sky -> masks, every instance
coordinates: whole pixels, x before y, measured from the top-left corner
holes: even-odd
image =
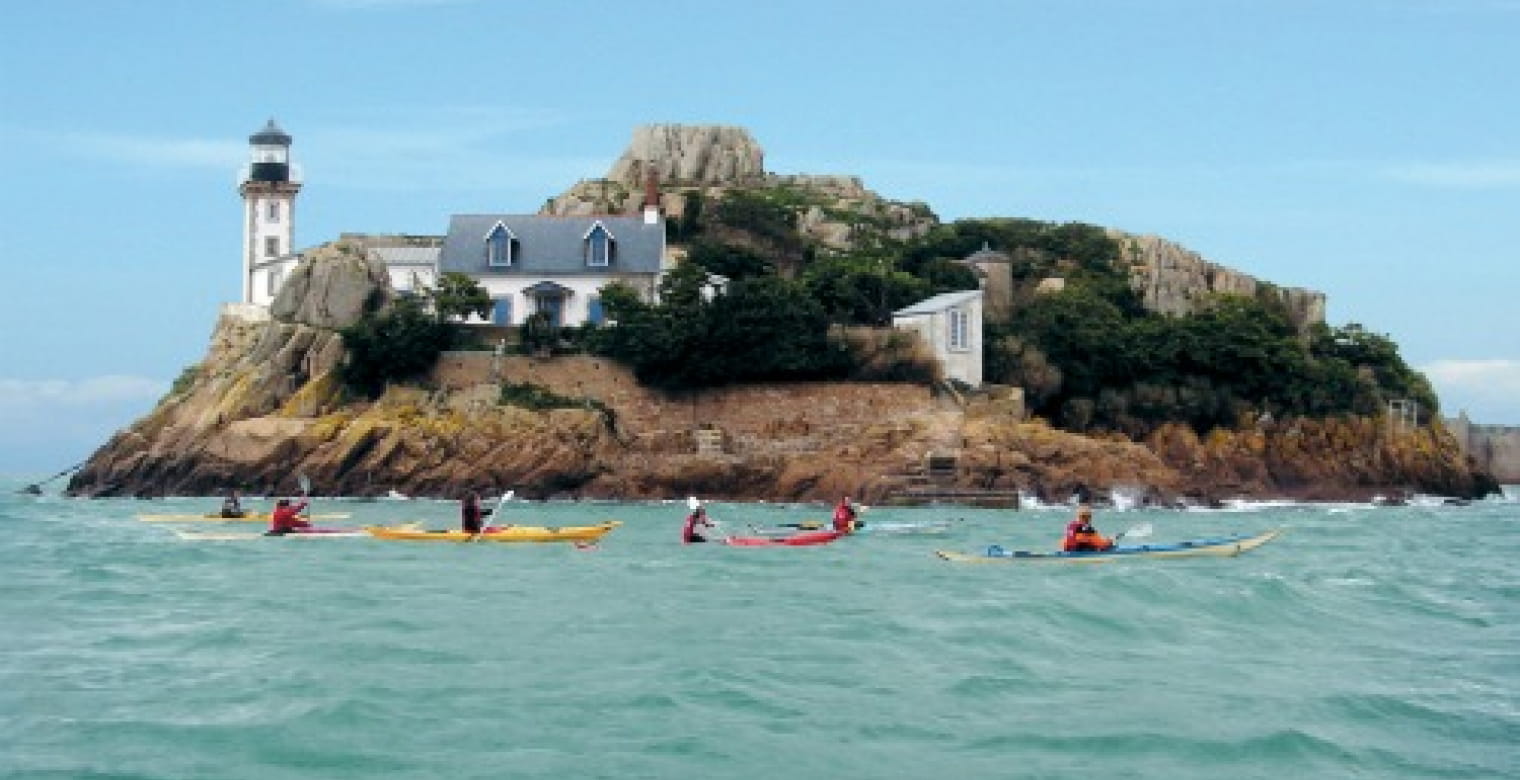
[[[43,476],[81,461],[115,432],[148,411],[180,372],[204,356],[219,306],[240,296],[241,203],[235,188],[251,135],[272,117],[293,136],[292,157],[305,175],[295,223],[297,246],[314,246],[346,232],[443,234],[451,213],[532,212],[579,179],[603,176],[641,123],[729,124],[749,129],[774,173],[852,173],[885,198],[925,201],[943,220],[997,216],[1084,222],[1170,238],[1213,261],[1275,283],[1326,292],[1330,324],[1359,323],[1398,342],[1405,360],[1430,376],[1448,416],[1464,409],[1476,423],[1520,424],[1520,100],[1520,0],[1137,0],[841,1],[263,0],[259,2],[53,0],[0,4],[0,142],[9,154],[0,186],[0,287],[0,472]]]

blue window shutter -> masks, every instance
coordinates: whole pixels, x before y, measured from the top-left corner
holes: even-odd
[[[511,325],[512,303],[510,298],[502,298],[494,300],[493,323],[499,325]]]
[[[588,302],[588,322],[592,324],[598,325],[602,324],[604,318],[603,316],[602,303],[599,297],[591,297]]]

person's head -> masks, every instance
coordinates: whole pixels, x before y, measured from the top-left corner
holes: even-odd
[[[285,498],[277,499],[276,506],[279,507],[286,507],[290,505],[290,500]]]
[[[701,517],[705,516],[706,514],[705,506],[700,506],[700,505],[695,508],[694,513],[696,516]]]
[[[1091,521],[1093,514],[1091,507],[1085,504],[1078,507],[1077,514],[1078,518],[1084,521]]]

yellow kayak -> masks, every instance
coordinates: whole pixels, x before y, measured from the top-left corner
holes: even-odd
[[[257,512],[249,512],[239,517],[224,517],[217,513],[195,514],[140,514],[136,516],[140,521],[149,522],[261,522],[266,523],[270,522],[271,517],[269,513]],[[302,519],[311,520],[322,520],[345,519],[351,517],[351,513],[318,513],[320,514],[301,515]]]
[[[479,534],[472,534],[459,530],[422,530],[412,526],[367,526],[363,529],[376,538],[387,540],[464,542],[478,541],[483,542],[525,543],[560,542],[585,542],[596,541],[622,523],[614,520],[590,526],[572,526],[552,527],[516,525],[490,528]]]

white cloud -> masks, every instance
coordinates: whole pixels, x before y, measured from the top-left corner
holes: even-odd
[[[168,390],[168,382],[135,376],[108,375],[78,380],[28,380],[0,378],[0,413],[51,407],[79,407],[156,400]]]
[[[521,107],[393,105],[369,110],[338,123],[308,124],[295,131],[295,164],[321,170],[324,183],[351,189],[387,191],[429,189],[501,189],[504,182],[572,180],[604,174],[609,162],[604,158],[532,155],[529,144],[514,141],[512,136],[561,126],[570,119],[557,111]],[[69,155],[137,167],[195,168],[233,174],[247,161],[248,148],[244,136],[211,140],[99,132],[63,132],[0,126],[0,138]]]
[[[1429,378],[1441,397],[1444,412],[1448,417],[1465,410],[1475,422],[1499,424],[1520,424],[1520,360],[1502,359],[1460,360],[1450,359],[1435,361],[1419,368]]]
[[[183,139],[99,133],[65,132],[51,137],[51,143],[79,155],[134,165],[162,167],[166,166],[219,169],[223,170],[235,169],[247,157],[247,144],[242,139],[230,140]]]
[[[1433,163],[1416,163],[1390,167],[1385,170],[1385,175],[1396,180],[1423,185],[1465,189],[1484,189],[1507,188],[1520,186],[1520,160],[1494,160],[1492,161]]]

